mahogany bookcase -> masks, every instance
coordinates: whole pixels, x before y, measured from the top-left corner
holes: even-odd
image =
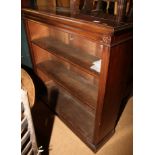
[[[67,12],[59,10],[60,11],[43,10],[27,8],[22,8],[22,16],[25,26],[34,70],[47,87],[49,100],[46,102],[56,113],[61,120],[94,151],[95,151],[113,135],[122,103],[128,98],[132,90],[132,46],[133,42],[132,37],[132,23],[128,22],[118,21],[117,18],[102,17],[102,18],[81,13],[78,10],[78,13]],[[100,71],[98,71],[91,69],[93,62],[101,59]]]

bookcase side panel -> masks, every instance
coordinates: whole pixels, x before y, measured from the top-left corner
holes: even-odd
[[[120,107],[124,99],[124,98],[128,97],[130,91],[128,90],[128,86],[129,82],[131,84],[132,64],[132,41],[131,39],[127,41],[118,45],[112,47],[110,53],[109,64],[108,75],[107,80],[105,93],[103,99],[100,104],[103,106],[101,109],[100,113],[98,115],[99,119],[98,120],[98,130],[94,133],[96,133],[95,141],[98,146],[105,140],[107,136],[114,132],[115,128],[118,118]]]

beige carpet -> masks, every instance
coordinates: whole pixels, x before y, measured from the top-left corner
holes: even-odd
[[[132,127],[133,127],[132,123],[133,123],[132,119],[133,113],[133,102],[132,98],[130,98],[125,108],[119,121],[117,125],[115,134],[112,137],[96,154],[97,155],[132,155],[132,149],[133,151],[132,142],[132,136],[133,132]],[[49,149],[50,151],[49,155],[93,155],[95,154],[69,129],[58,117],[55,117],[54,120],[53,128],[51,136]]]

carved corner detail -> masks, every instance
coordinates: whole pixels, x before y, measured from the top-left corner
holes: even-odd
[[[103,35],[102,40],[104,44],[108,44],[108,46],[111,42],[111,37],[106,35]]]

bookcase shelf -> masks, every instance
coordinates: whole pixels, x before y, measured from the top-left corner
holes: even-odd
[[[88,140],[88,141],[92,141],[93,133],[93,129],[95,118],[93,114],[86,110],[84,106],[83,105],[79,103],[69,95],[64,93],[60,93],[59,96],[57,103],[56,109],[56,113],[67,122],[68,122],[70,126],[78,131],[82,137]],[[76,125],[75,123],[76,121]]]
[[[78,75],[72,71],[68,70],[63,65],[58,62],[50,60],[48,60],[41,63],[37,64],[37,68],[38,68],[52,79],[58,84],[64,88],[70,93],[77,97],[80,100],[89,106],[93,109],[97,108],[96,107],[97,101],[97,86],[94,85],[90,83],[85,79],[82,76]]]
[[[46,93],[42,93],[42,94],[40,97],[42,101],[42,102],[47,103],[49,108],[52,110],[54,110],[57,115],[71,128],[74,130],[76,129],[79,133],[80,137],[87,140],[88,143],[92,142],[93,132],[94,128],[93,128],[95,120],[95,115],[93,111],[83,104],[78,99],[74,97],[68,92],[63,88],[57,84],[57,83],[52,80],[51,80],[46,83],[47,91]],[[46,95],[48,94],[51,94],[52,98],[51,99],[47,99]]]
[[[76,48],[69,45],[67,45],[57,40],[55,40],[49,37],[45,37],[47,38],[42,38],[35,40],[31,41],[36,45],[39,46],[39,47],[44,49],[61,59],[63,59],[63,60],[71,63],[76,66],[81,68],[83,70],[94,76],[99,77],[99,73],[95,71],[90,68],[92,66],[93,62],[99,60],[99,58],[95,56],[89,54],[81,50]]]

